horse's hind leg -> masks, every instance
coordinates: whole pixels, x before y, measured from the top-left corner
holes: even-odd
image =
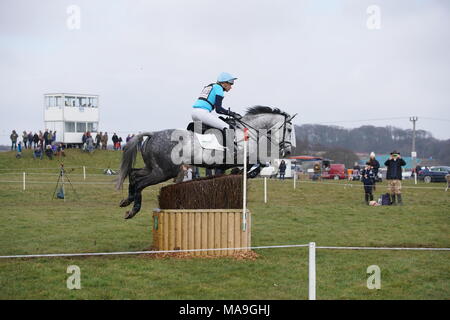
[[[147,174],[143,175],[143,171],[139,172],[139,175],[136,176],[136,180],[134,198],[134,204],[132,209],[126,212],[124,218],[129,219],[133,217],[140,211],[142,202],[142,190],[151,185],[155,185],[168,179],[162,174],[158,172],[146,170]]]

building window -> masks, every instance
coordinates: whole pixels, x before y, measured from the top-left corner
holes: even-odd
[[[90,107],[94,107],[94,108],[98,107],[98,106],[97,102],[98,104],[97,98],[91,97],[89,97],[88,100],[88,106]]]
[[[75,122],[65,122],[65,132],[75,132]]]
[[[98,123],[96,122],[89,122],[91,123],[87,123],[87,125],[88,131],[93,132],[97,132],[98,127]]]
[[[54,101],[56,102],[55,106],[59,107],[62,106],[62,97],[60,96],[55,97],[56,100]]]
[[[65,106],[68,106],[75,107],[75,97],[69,97],[71,96],[65,98]]]
[[[47,98],[47,107],[54,107],[55,105],[55,97],[50,96],[48,97]]]
[[[86,123],[84,122],[77,122],[76,125],[76,131],[79,132],[86,132]]]

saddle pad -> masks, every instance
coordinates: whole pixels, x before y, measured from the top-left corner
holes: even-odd
[[[201,147],[205,149],[224,151],[226,148],[219,143],[216,136],[213,134],[201,134],[195,133],[195,135],[200,144]]]

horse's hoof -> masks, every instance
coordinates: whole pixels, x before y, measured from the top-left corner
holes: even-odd
[[[121,207],[125,207],[131,204],[132,200],[131,202],[129,199],[125,199],[121,200],[121,201],[119,205]]]
[[[134,217],[134,216],[138,213],[133,210],[129,210],[131,211],[127,211],[125,214],[124,219],[130,219]]]

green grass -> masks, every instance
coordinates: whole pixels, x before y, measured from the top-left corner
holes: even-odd
[[[229,258],[153,259],[146,256],[134,256],[16,259],[0,259],[0,299],[308,299],[308,248],[257,249],[259,257],[255,260],[238,260]],[[66,185],[66,202],[52,199],[58,177],[59,160],[33,160],[27,150],[22,159],[15,159],[13,152],[0,153],[0,172],[1,229],[0,238],[0,255],[56,253],[135,251],[151,247],[152,209],[157,207],[157,196],[160,186],[149,187],[143,191],[143,209],[134,219],[123,220],[124,208],[117,207],[126,192],[114,190],[113,177],[101,174],[104,168],[118,169],[121,152],[97,151],[91,155],[68,149],[64,162],[76,192]],[[363,192],[359,183],[354,182],[352,187],[346,187],[343,181],[337,185],[300,181],[293,190],[292,180],[281,181],[268,180],[268,204],[263,203],[263,182],[259,179],[249,181],[248,206],[252,213],[252,245],[257,246],[288,244],[304,244],[314,240],[318,246],[357,246],[450,247],[450,192],[443,192],[444,184],[418,184],[429,189],[415,189],[410,181],[404,181],[404,206],[367,207],[363,202]],[[317,299],[450,299],[450,252],[394,251],[355,251],[317,249]],[[67,268],[71,264],[81,268],[81,290],[66,289]],[[381,270],[381,290],[369,290],[366,286],[368,275],[365,270],[371,265],[378,265]],[[26,190],[22,191],[22,171],[28,172]],[[377,196],[386,190],[385,183],[378,185]],[[83,180],[82,165],[87,167],[87,180]],[[136,166],[143,165],[140,158]]]

